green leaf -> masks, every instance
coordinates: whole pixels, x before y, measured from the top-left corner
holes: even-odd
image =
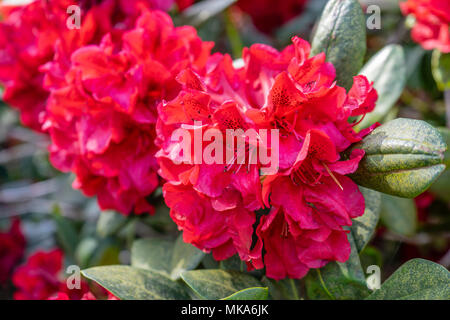
[[[450,143],[450,129],[449,129],[445,127],[439,127],[438,130],[441,135],[443,138],[447,146],[447,149],[445,153],[444,154],[444,163],[449,170],[450,166],[450,147],[449,149]]]
[[[182,236],[179,236],[176,241],[173,250],[171,261],[171,278],[176,279],[180,278],[181,274],[186,271],[194,269],[198,266],[204,257],[205,253],[200,250],[196,248],[192,245],[184,242]]]
[[[381,203],[381,195],[379,192],[361,187],[359,188],[365,199],[365,210],[363,216],[353,219],[353,223],[351,227],[352,237],[353,235],[358,252],[361,252],[370,240],[374,234],[375,228],[379,220],[380,215]]]
[[[214,17],[229,7],[238,0],[205,0],[192,5],[188,8],[176,19],[177,25],[191,25],[197,27],[204,23],[208,20]]]
[[[430,188],[430,191],[435,195],[441,199],[446,202],[450,202],[450,191],[449,193],[450,187],[450,148],[447,148],[447,150],[444,154],[444,164],[446,165],[446,169],[438,179],[434,182]],[[437,128],[444,139],[448,147],[450,144],[450,129],[443,127]]]
[[[388,194],[402,197],[413,198],[425,191],[439,176],[445,168],[443,161],[446,145],[442,137],[435,128],[423,121],[418,120],[398,118],[387,123],[377,128],[370,134],[347,151],[347,156],[355,149],[362,149],[366,152],[357,171],[349,176],[359,185]]]
[[[397,270],[382,284],[381,288],[370,295],[367,299],[374,300],[450,300],[450,273],[443,266],[427,260],[419,259],[414,259],[405,263]]]
[[[326,53],[327,61],[332,62],[336,69],[337,79],[337,83],[347,89],[351,88],[353,81],[353,76],[355,76],[363,65],[363,61],[366,51],[366,28],[364,15],[361,6],[357,0],[330,0],[327,4],[320,19],[316,32],[312,41],[312,47],[311,54],[316,55],[322,52]]]
[[[435,195],[441,199],[446,202],[450,202],[450,169],[446,169],[442,174],[433,184],[430,188],[429,190]]]
[[[349,258],[345,263],[335,262],[330,262],[324,267],[320,269],[311,270],[306,279],[307,294],[310,299],[337,299],[341,300],[348,299],[360,299],[365,297],[368,295],[369,291],[367,287],[363,269],[362,268],[357,249],[351,233],[348,236],[352,250]]]
[[[72,221],[65,217],[60,213],[59,208],[55,207],[54,211],[52,213],[52,217],[56,225],[56,229],[57,237],[62,247],[67,254],[71,256],[75,254],[76,249],[79,240],[77,231]]]
[[[270,279],[264,276],[261,281],[261,282],[269,288],[271,298],[278,300],[301,300],[301,295],[299,291],[299,284],[300,280],[296,279],[291,279],[287,278],[280,280],[276,280]]]
[[[173,249],[173,242],[168,240],[152,238],[150,239],[140,239],[133,242],[131,250],[131,266],[138,268],[158,272],[168,276],[170,275],[171,253]]]
[[[127,220],[125,216],[117,212],[110,210],[106,211],[102,211],[99,217],[97,224],[97,232],[100,236],[105,237],[115,234],[126,222]]]
[[[262,287],[261,283],[253,277],[246,274],[235,271],[228,271],[217,269],[215,270],[210,269],[206,270],[199,270],[189,271],[182,273],[181,277],[191,289],[203,299],[211,299],[216,300],[228,297],[236,292],[252,287]]]
[[[410,236],[414,234],[416,230],[417,226],[417,210],[415,205],[414,200],[410,199],[401,198],[383,194],[382,197],[382,202],[381,219],[384,225],[390,230],[401,235]]]
[[[442,53],[438,50],[434,50],[432,58],[432,72],[439,89],[443,91],[450,89],[450,53]]]
[[[402,47],[398,45],[388,45],[369,60],[360,72],[360,74],[365,75],[369,80],[374,82],[374,87],[378,93],[378,99],[375,110],[366,115],[356,128],[364,128],[368,127],[374,123],[381,120],[386,116],[397,101],[402,93],[406,83],[406,74],[407,70],[404,51]]]
[[[223,300],[267,300],[268,298],[268,288],[266,287],[255,287],[251,288],[248,288],[237,292],[227,297],[222,299]]]
[[[152,238],[153,239],[141,239],[134,242],[131,251],[131,262],[132,266],[143,269],[159,272],[175,280],[179,278],[182,272],[193,269],[198,266],[204,256],[204,253],[191,245],[185,243],[180,235],[175,242],[171,241]]]
[[[75,254],[76,259],[81,268],[87,267],[99,244],[97,239],[96,239],[92,237],[86,237],[81,240],[76,249]]]
[[[107,266],[95,267],[83,270],[82,273],[85,277],[96,282],[103,287],[122,300],[171,300],[190,299],[187,291],[183,286],[160,274],[152,271],[135,268],[130,266],[117,265]]]
[[[246,270],[246,266],[245,262],[241,260],[238,254],[235,255],[225,260],[223,260],[219,262],[220,269],[229,270],[231,270],[243,272]]]

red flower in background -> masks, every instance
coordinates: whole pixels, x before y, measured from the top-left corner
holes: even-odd
[[[274,30],[298,15],[302,12],[308,0],[285,0],[281,1],[273,0],[238,0],[237,7],[249,15],[250,15],[255,26],[262,32],[269,34]]]
[[[48,86],[52,86],[57,79],[63,77],[72,52],[83,45],[99,42],[103,35],[110,33],[118,37],[126,30],[133,26],[136,19],[142,7],[167,10],[172,6],[173,0],[104,0],[100,1],[74,0],[35,0],[29,4],[21,6],[0,5],[0,11],[4,19],[0,24],[0,80],[5,87],[3,100],[20,111],[22,123],[38,131],[42,131],[42,124],[45,118],[46,101],[48,96]],[[80,29],[70,29],[65,25],[69,15],[66,9],[71,5],[79,5],[82,11],[81,16],[82,25]],[[50,65],[43,66],[54,59],[58,62]]]
[[[71,299],[80,299],[88,290],[87,283],[81,282],[81,289],[69,290],[62,276],[63,264],[63,252],[58,249],[55,249],[47,252],[43,251],[39,251],[30,256],[25,264],[17,268],[14,273],[12,279],[17,290],[14,294],[14,299],[19,300],[45,300],[59,292],[63,292],[71,297]]]
[[[189,7],[193,4],[194,4],[195,0],[178,0],[174,1],[176,2],[178,9],[178,10],[182,12],[183,11]]]
[[[362,115],[373,110],[378,95],[364,75],[355,77],[352,89],[347,94],[345,89],[336,85],[334,67],[325,61],[324,53],[310,58],[310,46],[306,41],[293,37],[294,44],[280,52],[265,45],[254,45],[243,52],[245,67],[234,69],[230,56],[217,54],[211,57],[207,65],[208,72],[204,77],[188,69],[179,74],[177,79],[184,88],[174,100],[159,105],[158,142],[162,149],[157,154],[161,176],[168,181],[162,189],[167,204],[171,209],[171,216],[183,232],[184,240],[206,251],[211,251],[217,260],[225,259],[236,253],[252,267],[261,268],[265,266],[267,277],[278,279],[286,277],[297,278],[304,276],[310,268],[320,268],[330,261],[346,261],[351,253],[344,226],[351,226],[351,219],[364,213],[364,199],[357,186],[346,175],[356,170],[364,152],[358,149],[347,159],[341,159],[340,153],[369,133],[372,128],[356,133],[348,121],[349,117]],[[182,164],[181,141],[172,141],[171,133],[178,128],[188,129],[191,136],[202,135],[208,128],[223,132],[229,129],[279,129],[279,169],[275,175],[259,176],[263,164],[237,164],[241,150],[232,150],[235,154],[234,161],[209,164],[195,162],[194,154]],[[255,211],[265,207],[270,208],[270,213],[256,216]],[[254,147],[248,140],[244,149],[248,151]],[[193,121],[202,121],[200,126]]]
[[[109,35],[105,36],[100,45],[92,45],[81,48],[72,54],[69,67],[62,81],[52,88],[47,107],[48,113],[44,127],[51,135],[50,158],[53,165],[63,171],[72,171],[77,176],[73,186],[81,190],[88,196],[97,195],[101,209],[115,209],[125,214],[151,212],[153,209],[146,199],[159,185],[155,155],[157,149],[154,144],[157,115],[157,104],[164,99],[172,99],[179,93],[180,85],[175,81],[175,77],[183,68],[190,67],[199,72],[203,70],[213,44],[201,41],[194,28],[187,26],[175,28],[169,16],[162,11],[144,11],[137,21],[134,29],[124,33],[121,38],[115,39]]]
[[[408,0],[399,4],[404,15],[413,15],[416,21],[411,33],[413,40],[419,43],[427,50],[437,49],[444,53],[450,53],[450,2],[445,0]]]
[[[4,284],[9,278],[15,266],[19,263],[23,256],[26,242],[21,230],[20,223],[20,219],[13,219],[10,227],[8,231],[4,232],[0,232],[0,285]]]

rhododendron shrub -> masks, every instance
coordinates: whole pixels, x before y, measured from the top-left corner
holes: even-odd
[[[184,240],[207,252],[211,251],[217,260],[226,259],[237,253],[252,268],[266,268],[267,276],[275,279],[303,277],[310,268],[320,268],[330,261],[346,262],[350,253],[350,247],[344,227],[352,224],[351,219],[364,214],[364,199],[356,184],[345,175],[355,172],[364,154],[364,150],[354,150],[348,159],[341,158],[340,153],[369,133],[372,128],[356,133],[349,118],[373,111],[377,97],[376,91],[364,76],[355,77],[353,86],[349,92],[336,84],[334,67],[325,61],[325,53],[310,57],[310,44],[294,36],[293,44],[280,52],[266,45],[255,45],[243,51],[244,67],[235,69],[228,55],[213,55],[207,63],[207,73],[203,76],[190,69],[183,70],[176,78],[183,88],[176,98],[159,106],[158,143],[162,148],[157,154],[161,175],[167,182],[162,189],[167,204],[171,209],[171,216],[183,232]],[[230,129],[279,130],[279,168],[275,174],[259,175],[265,165],[259,161],[254,164],[248,160],[244,164],[237,161],[243,151],[250,154],[255,147],[249,139],[243,148],[230,151],[236,155],[229,161],[219,161],[211,164],[195,161],[195,155],[182,155],[182,140],[173,139],[172,134],[178,128],[185,128],[192,137],[201,137],[209,128],[224,133]],[[223,149],[231,148],[226,141],[216,137],[215,143],[224,144]],[[270,143],[267,148],[275,150]]]
[[[98,43],[105,34],[110,33],[115,37],[120,37],[123,32],[133,26],[142,8],[148,8],[168,10],[174,2],[170,0],[103,0],[99,1],[73,0],[36,0],[26,5],[16,6],[0,5],[0,11],[3,19],[0,25],[0,80],[5,87],[3,100],[20,111],[21,119],[24,124],[38,131],[45,130],[41,127],[45,119],[48,90],[63,78],[70,62],[71,53],[82,46],[93,43]],[[72,5],[78,5],[81,10],[81,23],[80,28],[67,28],[68,15],[67,8]]]
[[[175,81],[175,77],[183,68],[190,67],[201,73],[204,68],[212,43],[201,41],[194,28],[188,26],[175,28],[169,16],[160,11],[145,11],[137,21],[134,29],[124,33],[120,39],[114,40],[109,33],[102,40],[101,44],[83,47],[72,54],[70,67],[62,83],[52,91],[48,100],[46,121],[44,127],[50,134],[52,142],[50,149],[50,158],[53,165],[60,170],[73,172],[76,176],[73,186],[90,196],[96,195],[101,209],[115,209],[125,214],[151,212],[152,208],[146,199],[159,185],[155,155],[157,149],[154,144],[157,113],[156,105],[164,99],[171,99],[179,93],[180,85]]]
[[[442,1],[400,1],[404,13],[381,4],[382,20],[416,22],[411,36],[433,54],[409,47],[411,40],[403,25],[382,22],[382,30],[367,31],[380,16],[378,9],[356,0],[261,0],[33,0],[20,5],[0,4],[0,81],[5,103],[0,105],[0,299],[78,300],[209,299],[237,300],[248,299],[449,299],[450,277],[448,270],[448,219],[449,153],[450,131],[445,128],[445,101],[450,95],[440,95],[430,77],[430,69],[441,91],[448,88],[448,5]],[[164,310],[178,315],[197,314],[200,309],[192,305]],[[268,310],[254,306],[240,311],[263,314]],[[417,231],[426,240],[416,245]],[[310,34],[311,44],[297,36]],[[252,21],[260,32],[247,28]],[[75,191],[65,186],[69,177]],[[413,115],[414,119],[395,117]]]
[[[427,50],[437,49],[444,53],[450,53],[450,1],[434,0],[408,0],[400,3],[401,8],[404,15],[411,15],[414,17],[415,21],[411,34],[413,40],[419,43]]]

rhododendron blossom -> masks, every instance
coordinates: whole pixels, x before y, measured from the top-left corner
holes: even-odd
[[[325,53],[310,58],[310,44],[294,36],[293,44],[280,52],[268,46],[257,44],[243,51],[244,67],[235,69],[228,55],[215,54],[207,61],[207,74],[201,75],[190,69],[183,70],[176,78],[183,88],[176,98],[159,105],[158,144],[161,148],[157,155],[161,176],[167,181],[162,190],[172,218],[183,232],[184,240],[207,252],[211,251],[217,260],[226,259],[237,253],[252,268],[266,268],[267,277],[278,279],[286,277],[297,278],[304,276],[310,268],[320,268],[330,261],[347,261],[351,249],[344,226],[351,226],[351,219],[362,215],[364,211],[364,199],[356,184],[345,175],[355,172],[364,154],[363,150],[355,150],[347,159],[339,155],[352,144],[361,140],[372,128],[356,133],[348,119],[373,111],[377,97],[376,91],[364,76],[355,77],[353,86],[349,92],[335,83],[335,68],[325,61]],[[260,174],[264,164],[247,162],[243,164],[237,161],[242,152],[249,154],[256,148],[248,138],[244,148],[230,150],[235,154],[231,161],[216,163],[195,162],[193,153],[191,163],[185,161],[187,157],[182,151],[182,141],[172,139],[171,133],[180,127],[191,132],[194,141],[209,129],[224,131],[231,129],[260,129],[279,130],[279,167],[276,173],[266,176]],[[226,141],[218,140],[227,148],[232,148]],[[275,147],[269,144],[265,146],[274,153]]]
[[[415,23],[411,33],[413,40],[419,43],[427,50],[437,49],[444,53],[450,53],[450,2],[445,0],[408,0],[400,3],[401,8],[404,15],[411,15],[415,18]]]
[[[63,293],[73,300],[78,300],[82,298],[84,294],[88,292],[88,284],[82,280],[80,289],[69,289],[62,274],[63,270],[63,253],[58,249],[48,251],[37,251],[29,257],[25,264],[17,268],[12,277],[13,283],[17,290],[14,294],[14,299],[19,300],[45,300],[55,295],[59,292]]]
[[[45,119],[46,102],[48,95],[48,86],[52,87],[57,79],[63,78],[72,52],[84,45],[99,42],[104,34],[111,33],[117,38],[126,30],[132,27],[142,8],[149,8],[167,10],[172,6],[174,1],[168,0],[103,0],[99,1],[77,0],[36,0],[28,4],[17,6],[0,5],[0,12],[4,20],[0,23],[0,80],[5,87],[3,100],[20,111],[21,119],[24,124],[38,131],[42,131],[42,124]],[[80,28],[69,29],[66,24],[69,17],[66,9],[72,5],[78,5],[81,10],[81,24]],[[54,59],[54,63],[48,64]]]
[[[71,56],[70,67],[64,76],[64,80],[52,89],[48,100],[46,121],[44,127],[50,134],[52,142],[50,149],[50,158],[53,165],[60,170],[73,172],[76,176],[73,186],[81,190],[88,196],[97,195],[101,209],[116,209],[124,214],[152,212],[153,208],[146,199],[159,186],[159,180],[156,172],[158,168],[155,156],[157,149],[154,144],[157,115],[157,105],[164,99],[172,99],[176,97],[181,87],[175,80],[175,76],[183,69],[189,67],[202,74],[213,43],[201,41],[194,28],[187,26],[175,28],[169,16],[165,12],[145,10],[136,22],[135,28],[124,33],[122,37],[115,39],[109,34],[104,37],[99,45],[86,46],[75,51]]]

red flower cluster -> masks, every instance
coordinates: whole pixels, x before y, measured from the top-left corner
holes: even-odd
[[[66,281],[62,276],[63,266],[63,261],[64,257],[62,251],[55,249],[47,252],[43,251],[38,251],[29,257],[25,264],[17,268],[13,275],[13,283],[18,290],[14,294],[14,300],[97,300],[93,293],[89,291],[89,287],[87,283],[81,280],[81,289],[68,289]],[[115,296],[99,287],[108,296],[108,300],[118,300]]]
[[[80,299],[88,290],[87,284],[82,282],[81,289],[68,290],[65,280],[61,279],[61,274],[63,267],[63,252],[57,249],[46,252],[44,251],[39,251],[30,256],[25,264],[17,268],[14,273],[12,279],[14,284],[18,290],[14,294],[14,299],[19,300],[45,300],[59,292],[64,292],[73,299]]]
[[[146,199],[159,185],[155,155],[157,149],[154,144],[157,115],[157,104],[164,99],[171,99],[179,93],[180,85],[175,81],[175,77],[183,68],[190,67],[199,72],[203,70],[213,44],[201,41],[194,28],[187,26],[175,28],[169,16],[163,12],[145,10],[136,22],[135,28],[124,33],[120,39],[113,39],[109,34],[103,38],[100,45],[90,45],[79,49],[72,54],[69,68],[65,75],[64,80],[52,89],[48,100],[46,121],[44,127],[51,135],[50,157],[53,165],[63,171],[72,171],[76,176],[73,186],[80,189],[88,196],[97,195],[101,209],[114,209],[126,214],[135,213],[152,212],[152,208]]]
[[[9,278],[14,268],[20,261],[24,253],[25,247],[25,238],[21,231],[19,219],[13,219],[9,230],[5,232],[0,232],[0,285],[4,284]]]
[[[412,30],[412,36],[413,40],[419,43],[427,50],[437,49],[444,53],[450,53],[450,2],[445,0],[408,0],[405,2],[400,3],[401,8],[404,15],[413,15],[416,21],[416,22]]]
[[[42,123],[45,118],[46,101],[48,96],[48,88],[56,78],[63,77],[71,53],[76,49],[87,44],[98,43],[102,36],[108,33],[118,36],[133,25],[142,7],[167,10],[172,6],[173,0],[104,0],[98,1],[76,0],[35,0],[29,4],[21,6],[14,6],[0,5],[0,12],[4,20],[0,24],[0,80],[5,87],[3,101],[20,110],[22,123],[38,131],[42,131]],[[71,5],[78,5],[81,9],[81,16],[82,24],[79,29],[69,29],[66,24],[69,18],[67,8]],[[58,64],[51,67],[44,65],[54,59],[58,60]],[[43,75],[49,70],[49,75]]]
[[[23,17],[29,6],[8,10],[7,21],[0,25],[0,40],[4,49],[0,57],[0,79],[6,79],[6,99],[23,110],[22,116],[29,124],[50,134],[50,159],[55,168],[75,173],[74,186],[90,196],[97,195],[101,209],[115,209],[125,214],[153,212],[147,199],[160,183],[157,172],[167,181],[162,190],[171,215],[183,233],[185,241],[213,254],[220,261],[237,253],[252,268],[266,268],[267,276],[277,279],[302,277],[312,268],[320,268],[330,261],[345,261],[351,252],[344,227],[351,225],[351,219],[364,214],[364,199],[357,186],[346,175],[356,170],[364,152],[356,149],[347,160],[339,155],[352,144],[361,140],[372,128],[356,133],[348,119],[372,111],[378,95],[364,76],[356,76],[350,92],[335,84],[335,70],[323,53],[310,58],[310,44],[294,36],[293,44],[280,52],[268,46],[257,44],[243,51],[244,67],[235,68],[229,55],[211,54],[212,43],[202,41],[192,26],[175,27],[167,13],[148,9],[148,1],[103,0],[95,3],[80,1],[80,5],[87,10],[81,29],[72,33],[61,26],[68,0],[49,2],[42,0],[31,3],[37,11],[54,18],[38,23],[34,12],[30,23]],[[49,253],[39,252],[15,273],[13,280],[19,289],[16,299],[72,299],[73,292],[67,292],[59,278],[63,255],[57,250]],[[193,139],[196,150],[196,138],[213,140],[231,155],[231,159],[214,151],[215,162],[198,162],[197,154],[184,154],[183,141],[172,140],[172,133],[181,128]],[[244,145],[237,146],[221,139],[230,129],[252,130],[257,133],[255,141],[239,133],[234,139],[244,139]],[[263,148],[279,158],[275,170],[268,175],[263,174],[271,165],[259,158],[253,162],[250,158]],[[264,142],[259,130],[276,130],[279,144]],[[24,35],[16,46],[9,36],[15,32]],[[283,13],[296,11],[286,9],[283,2],[269,8],[284,8]],[[210,145],[201,146],[202,155],[211,151]],[[15,96],[27,98],[21,103],[13,103]],[[87,291],[84,287],[75,298],[80,300]],[[32,98],[19,92],[40,92]],[[247,153],[246,163],[240,162]]]
[[[228,55],[214,54],[208,61],[207,74],[203,76],[190,69],[182,71],[177,78],[183,89],[176,98],[159,106],[158,134],[160,174],[167,181],[162,190],[172,218],[183,232],[184,240],[205,251],[211,251],[217,260],[227,259],[236,253],[251,267],[259,268],[266,267],[267,277],[278,279],[286,277],[298,278],[304,276],[310,268],[320,268],[330,261],[346,261],[350,253],[350,247],[344,227],[352,224],[351,219],[364,213],[364,199],[357,186],[346,175],[356,170],[364,152],[358,149],[347,159],[341,159],[340,153],[369,132],[371,128],[357,134],[348,121],[349,117],[362,115],[373,110],[377,97],[376,91],[364,76],[355,76],[353,88],[347,93],[345,89],[336,85],[334,67],[325,61],[324,53],[310,58],[310,44],[294,36],[293,44],[281,52],[264,45],[255,45],[243,51],[244,67],[235,69]],[[183,154],[183,140],[177,141],[171,135],[177,128],[184,128],[193,137],[202,137],[210,128],[222,133],[230,129],[279,129],[279,168],[275,174],[263,176],[259,173],[266,163],[248,161],[243,164],[237,161],[243,153],[250,154],[257,149],[250,139],[240,151],[214,134],[215,142],[234,153],[233,161],[208,164],[195,159],[196,155]],[[269,213],[258,210],[270,207]],[[267,149],[275,150],[272,145],[266,144]],[[209,146],[203,146],[203,154]]]
[[[308,0],[285,0],[281,1],[273,0],[239,0],[236,5],[240,9],[249,15],[250,15],[255,26],[262,32],[269,34],[274,30],[298,15],[302,12]]]

